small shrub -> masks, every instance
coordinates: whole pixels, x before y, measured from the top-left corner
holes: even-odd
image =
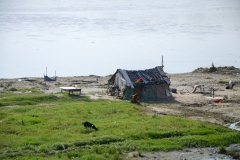
[[[113,160],[122,160],[122,159],[119,154],[120,153],[115,153],[113,157]]]
[[[152,115],[152,118],[156,118],[160,117],[156,114]]]
[[[214,66],[213,62],[212,65],[209,69],[209,72],[216,72],[217,70],[218,69]]]
[[[18,91],[15,87],[12,87],[8,90],[11,91]]]
[[[219,149],[219,153],[224,154],[226,154],[226,147],[224,146],[220,146]]]
[[[143,157],[142,152],[143,151],[138,151],[139,157]]]
[[[223,84],[228,84],[229,82],[225,80],[219,80],[218,83]]]

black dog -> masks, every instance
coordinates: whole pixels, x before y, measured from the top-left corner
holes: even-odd
[[[98,129],[95,125],[91,123],[86,121],[87,122],[82,122],[82,124],[83,124],[85,128],[89,128],[92,129],[92,128],[96,130],[97,132]]]

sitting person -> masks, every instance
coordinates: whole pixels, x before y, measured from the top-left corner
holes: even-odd
[[[136,94],[132,95],[131,94],[131,99],[130,99],[132,103],[139,103],[139,96],[137,92]]]
[[[226,89],[233,89],[233,88],[236,84],[236,82],[232,83],[232,81],[230,79],[228,86],[227,85]]]

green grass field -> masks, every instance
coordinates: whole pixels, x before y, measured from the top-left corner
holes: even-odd
[[[0,159],[70,159],[77,158],[85,160],[89,159],[116,159],[124,159],[127,152],[132,151],[137,151],[140,153],[144,151],[156,151],[160,150],[164,151],[177,150],[187,147],[214,147],[226,146],[233,143],[240,143],[240,133],[223,127],[203,122],[186,119],[179,117],[150,115],[146,114],[144,107],[124,101],[115,101],[99,99],[93,100],[86,97],[70,96],[64,93],[52,94],[46,94],[35,92],[18,94],[10,92],[0,93]],[[83,121],[88,121],[96,125],[100,129],[97,131],[85,129],[81,123]]]

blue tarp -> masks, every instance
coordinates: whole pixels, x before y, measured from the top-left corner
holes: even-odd
[[[51,78],[45,75],[44,76],[44,81],[56,81],[57,79],[57,77],[55,77]]]

